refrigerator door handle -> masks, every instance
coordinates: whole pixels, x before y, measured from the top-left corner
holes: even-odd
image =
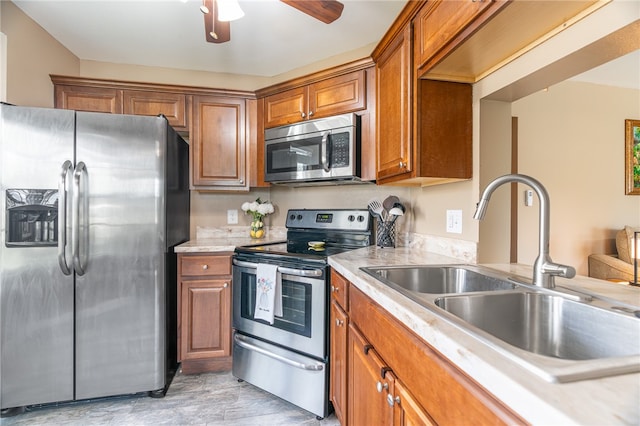
[[[72,248],[73,264],[76,274],[80,275],[84,275],[86,270],[88,257],[89,228],[87,223],[88,213],[88,198],[85,192],[88,176],[86,166],[83,162],[79,162],[76,166],[73,177],[73,187],[74,185],[73,198],[72,231]]]
[[[58,216],[58,261],[60,268],[64,275],[70,275],[72,271],[71,268],[72,265],[68,262],[66,257],[67,235],[67,214],[68,208],[67,204],[68,184],[68,177],[72,170],[73,166],[70,160],[66,160],[63,164],[61,169],[59,185],[58,191],[59,195]]]

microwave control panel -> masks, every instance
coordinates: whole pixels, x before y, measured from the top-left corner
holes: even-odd
[[[333,168],[344,167],[348,167],[350,163],[350,146],[349,135],[348,131],[343,133],[336,133],[331,135],[331,167]]]

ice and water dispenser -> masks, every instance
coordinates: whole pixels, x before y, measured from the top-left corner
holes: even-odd
[[[6,194],[7,217],[5,246],[56,246],[58,239],[58,191],[51,189],[7,189]]]

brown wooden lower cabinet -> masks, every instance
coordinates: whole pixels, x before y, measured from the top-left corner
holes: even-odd
[[[347,379],[348,345],[348,317],[340,305],[335,300],[331,302],[330,319],[330,357],[331,361],[330,368],[330,399],[332,402],[337,419],[343,423],[346,418],[347,398]]]
[[[231,254],[218,255],[204,254],[178,254],[178,356],[183,374],[188,374],[212,371],[225,371],[231,368]]]
[[[347,338],[335,327],[334,320],[340,318],[341,308],[333,301],[331,311],[331,343],[347,340],[348,352],[346,365],[342,365],[340,343],[330,351],[331,379],[331,397],[338,418],[343,426],[376,425],[424,425],[447,424],[500,425],[526,424],[525,421],[462,372],[455,366],[351,283],[347,287],[349,305],[340,321],[348,325]],[[347,395],[340,395],[341,380],[346,380]],[[332,270],[332,279],[345,279]]]

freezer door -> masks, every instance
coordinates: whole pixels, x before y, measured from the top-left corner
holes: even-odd
[[[80,198],[76,220],[79,231],[73,238],[79,249],[74,263],[80,266],[76,271],[76,398],[80,399],[161,389],[165,384],[165,279],[164,275],[165,215],[165,179],[166,121],[162,118],[85,113],[77,112],[75,187],[80,188]]]
[[[74,112],[70,111],[0,105],[0,373],[0,401],[2,409],[21,406],[73,399],[73,275],[63,275],[58,262],[58,248],[42,239],[57,240],[59,230],[52,227],[58,225],[51,215],[55,214],[56,200],[62,165],[67,160],[73,161]],[[14,210],[18,215],[27,212],[25,216],[11,221],[17,230],[7,242],[7,208],[12,206],[25,211]],[[37,206],[46,207],[47,221],[39,217]],[[51,197],[47,201],[40,197]]]

